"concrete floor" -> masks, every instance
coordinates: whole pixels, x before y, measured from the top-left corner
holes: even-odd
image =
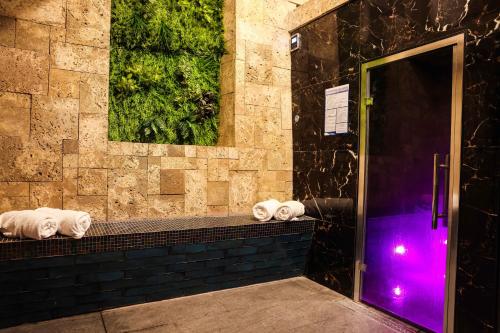
[[[124,307],[100,312],[8,328],[0,331],[2,333],[64,333],[77,332],[100,333],[129,332],[153,333],[188,332],[235,332],[239,333],[248,332],[299,332],[303,333],[340,332],[372,333],[393,332],[418,332],[418,331],[370,308],[354,302],[347,298],[303,277],[289,279],[215,292],[157,302]]]

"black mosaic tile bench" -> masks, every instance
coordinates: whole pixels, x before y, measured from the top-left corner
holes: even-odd
[[[121,306],[165,299],[303,275],[311,242],[315,219],[305,217],[295,221],[284,222],[274,221],[260,223],[247,216],[213,217],[154,220],[135,220],[94,224],[83,239],[76,240],[59,236],[40,241],[0,238],[0,327],[6,327],[28,322],[44,320]]]

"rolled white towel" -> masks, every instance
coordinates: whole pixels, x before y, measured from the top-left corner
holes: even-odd
[[[6,212],[0,215],[0,230],[4,236],[14,238],[30,238],[40,240],[55,235],[59,225],[57,220],[50,214],[29,210],[25,210],[21,211],[14,211]]]
[[[280,204],[280,202],[274,199],[270,199],[270,200],[263,201],[258,203],[254,205],[252,210],[253,212],[254,217],[258,220],[262,222],[266,222],[272,219],[272,218]]]
[[[277,220],[281,220],[284,221],[293,219],[299,216],[300,216],[304,215],[305,209],[304,205],[301,203],[297,201],[287,201],[283,203],[277,208],[277,209],[274,215],[274,216]]]
[[[59,223],[58,233],[77,239],[82,238],[90,226],[91,224],[91,218],[89,214],[83,211],[65,210],[44,207],[36,209],[36,211],[43,212],[49,214],[55,218]]]

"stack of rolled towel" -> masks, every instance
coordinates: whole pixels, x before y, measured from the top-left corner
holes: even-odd
[[[4,213],[0,215],[0,231],[5,237],[16,238],[30,238],[39,240],[53,236],[57,233],[77,239],[82,238],[90,226],[91,222],[90,216],[87,212],[68,210],[64,210],[44,207],[33,210],[12,211]]]
[[[264,201],[260,202],[254,205],[253,210],[254,217],[258,220],[262,222],[266,222],[272,219],[273,217],[277,220],[286,221],[295,219],[300,216],[304,215],[305,209],[303,204],[297,201],[288,201],[281,203],[274,199]]]

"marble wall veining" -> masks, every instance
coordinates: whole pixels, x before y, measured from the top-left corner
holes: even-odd
[[[247,214],[257,200],[274,197],[282,201],[292,197],[292,149],[289,34],[285,22],[288,13],[297,7],[300,1],[276,0],[224,0],[224,22],[227,53],[221,61],[221,96],[220,133],[218,145],[213,147],[165,145],[108,141],[108,94],[111,0],[8,0],[0,3],[0,213],[8,210],[34,208],[41,206],[86,210],[97,220],[120,220],[129,218]]]
[[[500,47],[500,6],[497,0],[417,0],[403,1],[381,0],[357,0],[348,3],[296,30],[302,34],[303,48],[292,53],[292,75],[294,178],[294,198],[302,200],[316,198],[349,198],[357,201],[358,153],[359,71],[362,62],[462,32],[466,33],[466,44],[464,70],[461,185],[455,325],[457,332],[493,332],[498,329],[499,276],[500,148],[500,119],[498,96],[500,89],[499,51]],[[356,232],[355,227],[355,208],[346,209],[332,210],[325,213],[317,228],[309,274],[311,278],[347,295],[352,297]],[[324,88],[350,83],[349,102],[349,133],[335,136],[324,136]]]

